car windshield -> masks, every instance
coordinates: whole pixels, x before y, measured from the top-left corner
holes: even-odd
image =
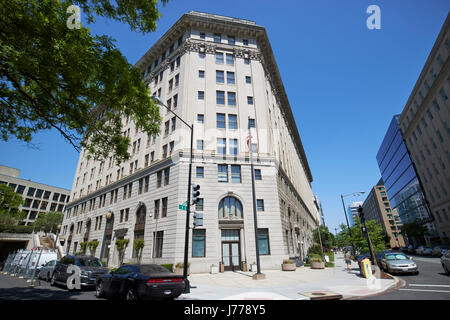
[[[391,255],[386,255],[386,260],[392,261],[393,260],[406,260],[408,259],[405,255],[401,254],[389,254]]]
[[[140,273],[148,276],[152,274],[159,273],[169,273],[170,271],[166,268],[162,266],[158,265],[141,265],[140,268]]]
[[[94,267],[101,267],[103,266],[100,260],[96,258],[80,258],[79,261],[81,266]]]

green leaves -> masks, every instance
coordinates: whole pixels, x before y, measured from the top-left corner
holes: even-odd
[[[2,4],[0,11],[0,113],[0,136],[6,142],[12,137],[31,143],[33,135],[43,130],[56,129],[78,152],[83,146],[94,159],[99,160],[114,155],[118,163],[129,159],[128,146],[130,142],[122,132],[122,119],[128,116],[133,120],[139,129],[151,135],[159,133],[160,123],[159,108],[153,102],[142,78],[141,71],[134,68],[114,45],[114,40],[107,36],[93,36],[85,26],[80,29],[68,29],[66,23],[69,16],[65,11],[70,4],[79,5],[90,21],[94,21],[94,14],[130,24],[130,29],[145,32],[154,31],[158,17],[157,1],[118,1],[116,7],[103,0],[79,1],[45,0],[30,1],[24,0],[10,0]]]
[[[34,224],[36,232],[37,231],[44,231],[45,233],[52,232],[56,233],[57,231],[57,227],[62,223],[63,217],[63,213],[59,212],[49,212],[45,213],[39,213],[39,214]]]
[[[356,225],[350,228],[352,237],[348,231],[347,225],[340,225],[341,231],[337,236],[336,241],[337,245],[341,247],[350,246],[353,244],[355,245],[355,249],[360,252],[365,252],[369,251],[367,240],[363,235],[360,225]],[[389,239],[380,225],[377,224],[375,220],[366,221],[366,227],[369,233],[370,238],[375,251],[382,251],[386,249],[386,244],[389,243]]]
[[[0,224],[5,225],[15,225],[21,220],[25,218],[25,214],[23,211],[19,210],[19,206],[22,204],[23,200],[22,196],[14,192],[14,190],[10,187],[5,184],[0,184]]]

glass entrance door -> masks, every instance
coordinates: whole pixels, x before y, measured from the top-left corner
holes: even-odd
[[[229,271],[240,270],[240,239],[239,235],[240,229],[236,230],[222,230],[222,260],[224,264],[224,270]]]

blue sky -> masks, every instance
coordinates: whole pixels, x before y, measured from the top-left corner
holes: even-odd
[[[131,32],[127,25],[100,19],[94,24],[88,26],[94,33],[106,34],[118,40],[116,44],[132,65],[186,12],[194,10],[252,20],[266,28],[269,38],[300,134],[313,176],[313,192],[319,196],[322,202],[327,226],[334,232],[334,228],[345,221],[340,195],[361,190],[368,192],[380,177],[375,157],[393,115],[401,112],[419,75],[450,8],[450,0],[393,1],[338,1],[326,0],[304,1],[230,0],[226,1],[198,0],[172,0],[161,9],[162,16],[155,33],[144,35]],[[21,177],[26,179],[71,189],[79,154],[56,133],[50,131],[36,136],[34,141],[35,149],[13,139],[7,142],[0,142],[0,164],[22,169]],[[370,30],[366,27],[367,7],[374,4],[381,8],[381,30]],[[364,201],[364,197],[347,197],[345,202]]]

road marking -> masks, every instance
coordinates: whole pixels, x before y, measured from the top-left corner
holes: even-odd
[[[401,291],[412,291],[429,292],[446,293],[450,293],[450,291],[435,290],[431,290],[415,289],[398,289]]]
[[[439,287],[450,288],[450,285],[439,285],[423,284],[408,284],[408,286],[413,286],[428,287]]]

